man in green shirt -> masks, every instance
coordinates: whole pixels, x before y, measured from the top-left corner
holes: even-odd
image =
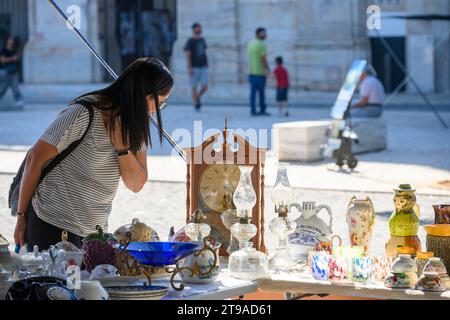
[[[256,31],[256,38],[249,43],[247,49],[249,68],[249,80],[251,92],[250,95],[251,115],[253,116],[260,115],[269,116],[270,114],[266,112],[265,96],[266,78],[270,71],[266,56],[267,56],[267,49],[264,42],[267,37],[266,29],[262,28],[258,28]],[[256,107],[256,97],[257,91],[259,94],[260,112],[257,114]]]

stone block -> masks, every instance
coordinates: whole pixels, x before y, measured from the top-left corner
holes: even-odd
[[[353,153],[357,154],[377,151],[381,151],[387,149],[388,145],[388,140],[387,123],[385,117],[379,118],[362,118],[352,119],[352,125],[353,129],[359,137],[359,144],[354,143],[352,149]]]
[[[319,161],[323,159],[321,152],[321,145],[326,144],[327,140],[326,131],[330,124],[330,121],[301,121],[296,122],[277,124],[273,124],[272,135],[272,147],[274,155],[279,161],[293,161],[308,162]]]

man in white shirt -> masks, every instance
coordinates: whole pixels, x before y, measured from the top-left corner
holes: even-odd
[[[373,67],[369,65],[364,71],[361,76],[360,83],[360,95],[361,97],[358,103],[352,105],[351,110],[351,118],[377,118],[382,116],[383,110],[383,106],[385,99],[385,91],[383,85],[377,77],[376,79],[376,72]]]

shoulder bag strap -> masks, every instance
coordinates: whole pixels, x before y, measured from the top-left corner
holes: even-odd
[[[42,172],[41,176],[40,181],[42,181],[48,173],[49,173],[69,155],[78,147],[83,140],[87,134],[92,124],[94,116],[94,111],[93,106],[87,103],[80,102],[79,104],[82,105],[88,109],[89,113],[89,122],[87,127],[82,137],[78,140],[72,143],[68,148],[63,151],[47,166],[46,166]]]

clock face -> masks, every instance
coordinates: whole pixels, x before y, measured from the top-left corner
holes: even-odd
[[[239,182],[240,176],[240,170],[237,165],[229,164],[217,164],[209,167],[204,171],[200,179],[199,193],[202,201],[205,206],[216,213],[221,213],[231,208],[233,194]]]

